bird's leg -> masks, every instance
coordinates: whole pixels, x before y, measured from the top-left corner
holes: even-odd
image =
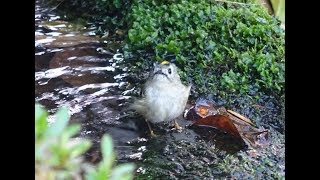
[[[153,131],[151,128],[151,127],[148,120],[147,119],[145,120],[148,125],[149,131],[150,131],[150,135],[153,137],[157,137],[157,136]]]
[[[178,124],[176,120],[174,120],[174,126],[176,130],[182,130],[183,128]]]

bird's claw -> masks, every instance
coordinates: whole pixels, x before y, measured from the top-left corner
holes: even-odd
[[[150,133],[151,136],[153,137],[157,137],[159,136],[152,131],[154,130],[151,130]]]

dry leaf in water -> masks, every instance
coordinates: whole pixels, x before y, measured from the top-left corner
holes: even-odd
[[[204,118],[208,116],[217,114],[218,112],[213,102],[200,98],[196,101],[196,104],[190,108],[186,110],[184,114],[184,118],[187,120],[195,121],[199,119]]]
[[[229,117],[222,115],[212,115],[204,118],[200,119],[193,123],[193,125],[204,126],[209,126],[214,127],[218,129],[226,132],[232,135],[236,138],[242,139],[242,138],[234,124],[231,121]]]
[[[244,116],[236,112],[231,110],[227,110],[223,107],[218,107],[211,101],[201,98],[197,100],[196,104],[187,110],[184,115],[185,119],[195,121],[193,125],[214,127],[230,134],[237,138],[238,138],[245,142],[248,146],[254,148],[267,146],[268,142],[268,131],[264,129],[257,128],[251,120]]]

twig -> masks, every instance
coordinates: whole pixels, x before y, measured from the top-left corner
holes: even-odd
[[[49,12],[50,12],[58,8],[58,5],[59,7],[61,3],[65,1],[66,0],[62,0],[59,4],[52,8]]]
[[[221,2],[234,4],[245,5],[259,5],[257,4],[251,4],[236,2],[224,0],[216,0],[214,1]]]

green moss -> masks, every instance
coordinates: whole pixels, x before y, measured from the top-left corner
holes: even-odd
[[[241,93],[247,93],[254,88],[259,91],[272,92],[276,92],[276,94],[282,94],[284,85],[284,31],[279,27],[280,21],[269,15],[263,7],[250,1],[250,4],[240,4],[211,1],[201,1],[197,0],[189,1],[182,0],[172,1],[156,1],[152,0],[138,1],[133,4],[131,13],[129,16],[131,27],[128,32],[127,45],[125,49],[126,54],[141,52],[147,52],[154,56],[154,61],[174,57],[174,61],[182,71],[180,73],[182,79],[191,81],[196,87],[196,91],[201,94],[215,94],[219,91]],[[249,1],[238,1],[247,3]]]

